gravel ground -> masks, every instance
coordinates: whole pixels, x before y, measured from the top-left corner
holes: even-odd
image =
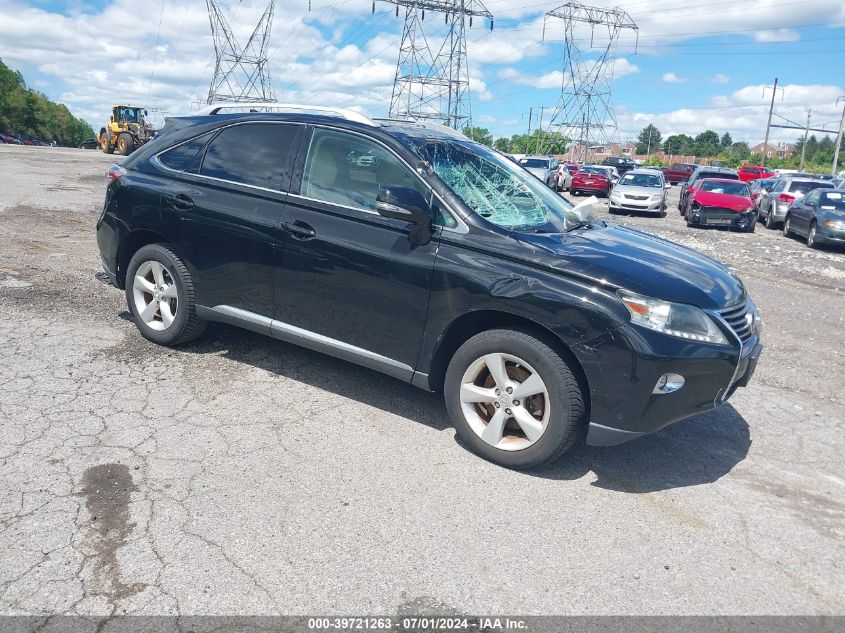
[[[666,218],[615,216],[613,220],[651,231],[725,260],[739,270],[764,316],[766,349],[752,384],[717,411],[678,423],[652,436],[615,448],[576,447],[562,462],[532,473],[511,472],[478,459],[457,443],[440,398],[363,368],[234,328],[215,325],[201,341],[174,351],[141,339],[127,314],[122,293],[94,279],[99,263],[93,228],[102,200],[109,157],[95,151],[0,146],[0,609],[0,613],[274,614],[451,612],[497,614],[845,614],[845,467],[843,463],[845,253],[814,250],[761,227],[754,235],[687,228],[672,206]]]

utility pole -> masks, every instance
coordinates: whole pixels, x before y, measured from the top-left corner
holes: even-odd
[[[761,165],[765,166],[766,152],[767,152],[769,136],[775,98],[777,92],[778,78],[776,77],[774,81],[772,96],[766,129],[763,149],[761,159]]]
[[[799,170],[804,171],[806,146],[809,133],[812,109],[808,109],[807,122],[803,139],[801,156]]]
[[[533,114],[533,107],[529,107],[528,125],[528,129],[527,134],[530,139],[531,131],[531,126]]]
[[[540,154],[540,148],[542,132],[542,126],[543,114],[545,107],[541,105],[537,131],[538,135],[535,152],[536,154]]]
[[[838,133],[834,151],[834,155],[831,170],[831,175],[835,175],[838,163],[839,153],[843,136],[843,132],[845,129],[845,103],[843,105],[843,112],[840,121]],[[837,98],[837,106],[841,100],[845,102],[845,95]]]

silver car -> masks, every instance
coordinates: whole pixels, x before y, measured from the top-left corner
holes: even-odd
[[[553,157],[530,155],[519,159],[518,163],[533,175],[550,187],[556,188],[558,181],[558,160]]]
[[[624,174],[610,192],[609,201],[609,213],[618,213],[622,211],[631,211],[656,213],[662,216],[666,208],[666,188],[669,186],[664,179],[662,172],[644,168],[637,168]]]
[[[781,177],[772,187],[760,207],[759,216],[760,221],[764,221],[767,228],[773,229],[782,224],[789,206],[795,201],[814,189],[819,188],[834,188],[832,181],[812,177],[795,175]]]

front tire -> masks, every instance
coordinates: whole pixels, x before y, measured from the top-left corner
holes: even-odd
[[[127,268],[125,290],[129,310],[140,333],[147,339],[160,345],[177,346],[194,340],[202,334],[205,328],[205,322],[197,316],[193,284],[189,271],[180,257],[165,244],[150,244],[139,249],[132,258]]]
[[[457,432],[470,448],[485,459],[506,467],[518,469],[533,467],[558,457],[572,446],[585,422],[584,398],[573,371],[567,362],[544,342],[521,330],[497,329],[483,332],[467,340],[454,354],[447,369],[444,386],[444,393],[447,409]]]

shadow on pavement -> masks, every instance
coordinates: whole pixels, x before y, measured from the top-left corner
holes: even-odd
[[[589,447],[580,441],[560,460],[550,466],[524,471],[522,475],[558,480],[577,480],[592,471],[598,479],[592,485],[609,490],[630,493],[642,493],[714,482],[729,472],[747,456],[751,443],[749,425],[729,403],[716,410],[673,424],[659,432],[616,447]],[[180,350],[197,354],[214,353],[365,404],[438,430],[443,430],[451,427],[441,395],[426,392],[372,370],[251,332],[220,324],[210,324],[208,332],[198,341]]]

